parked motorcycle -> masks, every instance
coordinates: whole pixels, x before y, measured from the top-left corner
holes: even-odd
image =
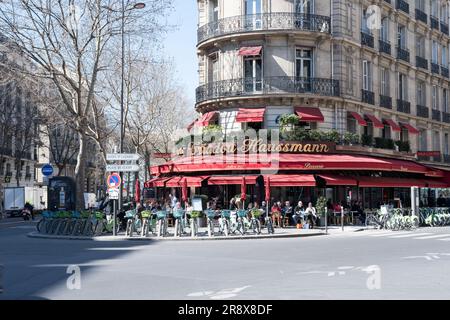
[[[27,221],[31,219],[32,219],[32,217],[31,213],[29,209],[23,209],[21,213],[22,217],[25,221]]]

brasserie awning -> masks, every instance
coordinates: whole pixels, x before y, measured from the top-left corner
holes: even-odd
[[[149,180],[144,183],[144,187],[148,188],[159,187],[164,187],[166,181],[172,179],[169,177],[158,177]]]
[[[430,188],[445,188],[449,187],[447,183],[440,181],[430,180],[426,180],[426,186]]]
[[[246,184],[255,184],[257,176],[255,175],[228,175],[226,176],[211,176],[208,180],[208,185],[240,185],[242,181],[242,177],[245,176],[245,180]]]
[[[212,122],[217,119],[218,113],[217,111],[214,111],[206,113],[197,121],[196,120],[195,126],[207,126]]]
[[[236,122],[246,123],[247,122],[263,122],[264,120],[265,108],[252,109],[250,108],[240,108],[236,116]]]
[[[359,183],[359,187],[417,187],[426,187],[426,183],[425,180],[413,179],[400,178],[382,177],[358,177],[357,179]]]
[[[367,123],[360,114],[356,112],[350,111],[349,114],[357,121],[359,125],[363,126],[367,126]]]
[[[323,178],[326,182],[327,186],[355,186],[357,185],[357,181],[353,178],[345,176],[335,175],[330,175],[320,174],[319,177]]]
[[[400,122],[401,127],[403,127],[407,129],[410,134],[418,134],[419,132],[420,131],[411,125],[407,123],[404,123]]]
[[[401,127],[391,119],[383,119],[385,123],[391,127],[392,131],[396,131],[399,132],[401,131]]]
[[[365,114],[365,117],[369,119],[373,124],[374,127],[377,128],[384,128],[384,125],[376,116],[368,114]]]
[[[270,177],[270,187],[282,187],[286,186],[295,187],[314,187],[316,184],[316,180],[312,174],[292,175],[275,174],[273,175],[266,175],[265,178]]]
[[[322,113],[319,108],[316,107],[298,106],[294,108],[295,112],[299,118],[301,122],[324,122],[324,117]]]
[[[239,50],[238,55],[241,56],[256,56],[260,55],[262,50],[262,46],[252,46],[250,47],[241,47]]]

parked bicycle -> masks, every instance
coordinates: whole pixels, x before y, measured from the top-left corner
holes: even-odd
[[[245,210],[237,210],[237,231],[242,235],[244,235],[246,232],[245,219],[247,215],[247,211]]]
[[[207,210],[205,211],[207,218],[207,232],[209,237],[215,236],[214,235],[214,219],[216,215],[216,212],[213,210]]]
[[[259,209],[254,209],[250,211],[251,216],[250,223],[250,228],[253,232],[255,234],[261,234],[261,224],[259,219],[260,219],[262,213],[261,212]]]
[[[222,210],[220,215],[219,222],[219,233],[225,235],[223,236],[228,236],[230,232],[230,228],[231,222],[230,220],[231,216],[231,211],[229,210]]]
[[[152,234],[152,226],[153,218],[153,214],[152,212],[148,210],[145,210],[141,212],[142,222],[141,233],[141,237],[148,237],[151,232]]]
[[[173,216],[175,220],[175,224],[174,237],[181,237],[185,232],[185,218],[184,220],[185,215],[185,211],[182,209],[174,209],[173,212]]]
[[[135,209],[127,211],[126,210],[125,217],[127,219],[127,223],[125,235],[127,236],[132,237],[134,232],[138,232],[141,228],[142,224],[141,220],[138,215],[137,211]]]
[[[162,237],[166,236],[167,230],[167,218],[168,212],[163,210],[161,211],[157,211],[156,214],[157,220],[157,224],[156,228],[157,234],[158,237]]]

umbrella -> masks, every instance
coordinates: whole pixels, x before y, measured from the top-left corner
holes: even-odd
[[[246,197],[246,183],[245,178],[243,175],[241,182],[241,200],[245,201]]]
[[[185,179],[184,177],[182,184],[182,200],[183,202],[187,202],[188,198],[187,181],[186,177]]]
[[[266,217],[268,217],[268,213],[270,201],[270,177],[267,177],[265,184],[265,191],[266,209]]]
[[[140,203],[141,196],[140,183],[139,179],[136,179],[135,186],[135,201],[136,203]]]

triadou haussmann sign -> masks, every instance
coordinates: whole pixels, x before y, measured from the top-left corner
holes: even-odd
[[[266,142],[261,139],[245,139],[240,144],[235,142],[202,143],[202,144],[189,143],[186,147],[178,148],[177,155],[181,156],[186,155],[192,155],[196,156],[205,155],[233,154],[240,153],[244,154],[253,153],[330,153],[335,151],[335,144],[331,142],[309,142],[305,141],[300,142],[284,141],[274,143],[270,142]]]

